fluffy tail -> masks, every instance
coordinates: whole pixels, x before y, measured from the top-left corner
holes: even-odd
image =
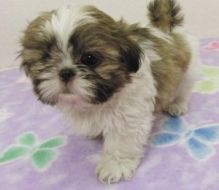
[[[178,3],[174,0],[152,0],[152,2],[150,2],[148,6],[149,14],[150,21],[153,26],[156,27],[165,32],[171,32],[171,31],[174,27],[182,25],[184,18],[182,14],[181,13],[181,8]]]

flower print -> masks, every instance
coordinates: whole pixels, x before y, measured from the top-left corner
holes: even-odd
[[[0,154],[0,165],[6,164],[17,161],[18,160],[26,158],[30,159],[33,166],[37,171],[44,171],[49,168],[52,164],[57,158],[58,152],[58,148],[64,146],[66,143],[66,137],[62,136],[56,136],[46,140],[42,142],[39,142],[39,141],[36,134],[32,132],[26,132],[28,133],[21,134],[17,139],[17,140],[16,144],[13,144],[9,146],[1,153]]]
[[[219,41],[213,41],[209,43],[208,43],[206,47],[204,47],[208,50],[213,51],[219,51]]]
[[[203,66],[202,69],[202,76],[203,76],[202,80],[201,80],[196,83],[194,91],[197,92],[204,94],[213,94],[219,92],[219,82],[218,84],[219,78],[219,67],[215,66]]]
[[[150,139],[150,143],[152,146],[159,147],[171,146],[173,145],[180,144],[184,145],[192,157],[198,160],[206,160],[213,156],[215,152],[215,149],[213,145],[218,144],[219,144],[219,126],[218,124],[202,126],[202,127],[193,129],[189,128],[187,123],[182,118],[178,117],[172,117],[165,119],[161,126],[160,131],[153,134],[152,135]]]

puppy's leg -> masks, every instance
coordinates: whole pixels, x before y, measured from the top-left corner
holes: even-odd
[[[182,78],[179,82],[174,80],[175,84],[166,84],[164,85],[160,88],[158,88],[159,90],[158,96],[156,100],[155,112],[159,113],[159,112],[163,111],[168,113],[173,116],[178,116],[186,113],[188,109],[188,102],[192,91],[193,81],[191,77],[186,73]]]
[[[195,81],[199,78],[200,74],[200,67],[198,59],[196,56],[194,56],[190,64],[190,66],[184,76],[175,94],[175,97],[171,103],[167,106],[166,111],[167,112],[171,115],[174,116],[179,116],[185,114],[188,110],[188,106],[192,91]]]
[[[174,99],[167,107],[166,110],[169,114],[173,116],[177,116],[185,114],[187,112],[189,100],[191,96],[192,90],[194,84],[200,76],[200,65],[199,46],[199,41],[191,35],[187,33],[183,30],[179,28],[173,32],[180,34],[184,37],[188,44],[190,48],[191,52],[191,58],[188,69],[187,70],[175,94]]]
[[[138,166],[143,155],[144,151],[144,144],[146,143],[147,137],[150,131],[151,127],[151,123],[152,115],[145,122],[145,117],[140,118],[135,116],[137,119],[130,121],[130,118],[125,118],[128,120],[125,121],[123,126],[115,126],[104,134],[105,139],[104,146],[104,150],[102,158],[99,163],[96,169],[96,173],[100,181],[104,182],[109,184],[117,182],[122,179],[126,180],[130,179]],[[118,123],[122,123],[119,120]],[[131,117],[133,116],[128,116]]]
[[[183,80],[183,81],[180,85],[178,90],[176,94],[176,96],[172,102],[167,106],[166,111],[167,112],[172,116],[177,116],[184,115],[188,110],[188,105],[189,101],[192,91],[193,82],[189,83],[189,81]]]

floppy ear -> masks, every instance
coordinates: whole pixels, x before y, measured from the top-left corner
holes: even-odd
[[[137,72],[140,66],[141,50],[137,43],[132,41],[128,39],[122,44],[121,42],[121,60],[126,66],[128,71],[131,72]]]
[[[20,40],[21,51],[19,53],[18,57],[21,58],[22,63],[21,64],[21,69],[25,70],[26,75],[30,75],[30,68],[31,64],[37,61],[42,55],[42,50],[45,49],[45,42],[48,44],[52,43],[53,39],[52,35],[49,34],[51,33],[44,32],[44,28],[45,23],[51,19],[52,12],[42,12],[39,16],[29,23],[24,31]]]

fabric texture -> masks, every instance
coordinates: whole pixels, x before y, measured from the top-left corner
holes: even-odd
[[[219,190],[219,184],[219,71],[219,39],[203,39],[201,42],[200,54],[202,63],[202,76],[195,86],[190,105],[189,113],[182,117],[170,117],[166,115],[159,115],[154,123],[155,127],[152,133],[148,144],[145,148],[145,156],[134,177],[131,181],[118,183],[110,186],[106,186],[97,181],[94,171],[101,152],[101,140],[89,140],[72,134],[71,129],[57,110],[52,107],[41,104],[33,94],[30,82],[19,69],[10,69],[0,71],[0,183],[0,189],[11,190],[36,190],[40,189],[45,190],[102,190],[106,189],[113,190],[158,190],[162,189],[169,190]]]

